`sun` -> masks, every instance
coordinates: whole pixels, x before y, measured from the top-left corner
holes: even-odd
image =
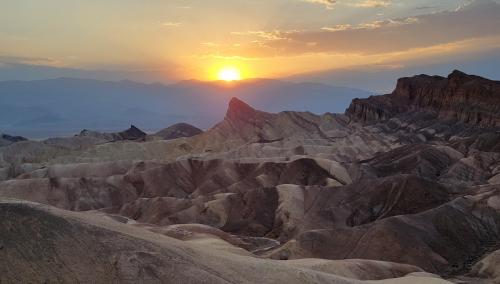
[[[241,75],[240,71],[236,68],[232,67],[225,67],[218,71],[218,79],[224,81],[229,82],[233,81],[237,81],[241,80]]]

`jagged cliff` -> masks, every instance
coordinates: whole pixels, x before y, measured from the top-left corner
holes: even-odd
[[[367,122],[387,119],[409,111],[419,111],[432,112],[441,119],[466,123],[483,127],[500,127],[500,81],[489,80],[478,76],[469,75],[455,69],[448,77],[421,75],[399,79],[395,90],[390,94],[379,96],[375,96],[365,99],[354,99],[346,112],[351,118]]]

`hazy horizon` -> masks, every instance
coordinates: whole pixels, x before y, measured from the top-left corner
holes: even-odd
[[[0,81],[0,92],[2,96],[0,103],[0,133],[25,136],[32,138],[44,138],[52,136],[65,136],[77,134],[83,129],[103,131],[117,131],[127,129],[132,123],[147,132],[154,132],[176,123],[185,122],[205,130],[213,126],[224,118],[229,100],[233,97],[238,97],[258,109],[271,112],[292,111],[308,111],[318,114],[329,112],[342,113],[354,98],[363,98],[375,94],[364,90],[313,83],[297,83],[275,80],[244,80],[240,82],[215,82],[187,81],[170,85],[137,83],[132,81],[122,81],[116,82],[82,79],[61,78],[57,79],[30,81]]]

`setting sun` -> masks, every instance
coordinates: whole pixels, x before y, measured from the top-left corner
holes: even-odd
[[[218,79],[221,80],[226,81],[228,82],[241,80],[241,74],[239,70],[233,67],[227,67],[222,69],[221,69],[218,74]]]

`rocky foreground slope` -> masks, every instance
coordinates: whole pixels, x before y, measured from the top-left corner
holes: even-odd
[[[0,231],[1,239],[0,278],[3,283],[75,283],[237,283],[275,283],[283,281],[290,283],[377,283],[372,281],[355,280],[358,278],[369,278],[373,279],[413,274],[395,279],[392,283],[418,283],[424,279],[429,283],[446,283],[444,281],[419,273],[421,270],[413,266],[375,261],[354,260],[343,262],[306,260],[298,262],[286,262],[262,259],[254,257],[242,250],[232,250],[226,242],[201,234],[189,240],[182,241],[90,213],[76,213],[44,206],[37,204],[3,199],[0,203]]]
[[[255,109],[238,99],[231,100],[224,120],[202,134],[194,129],[195,136],[166,140],[157,138],[104,140],[97,134],[41,141],[20,141],[0,148],[0,172],[3,180],[0,185],[0,282],[31,282],[43,279],[49,282],[90,282],[92,276],[97,282],[236,283],[357,283],[381,279],[388,283],[481,283],[498,283],[498,251],[500,246],[500,129],[497,121],[500,96],[497,82],[455,71],[447,78],[423,76],[401,79],[392,94],[353,101],[346,113],[317,115],[298,112],[266,113]],[[78,254],[69,253],[78,246]]]

